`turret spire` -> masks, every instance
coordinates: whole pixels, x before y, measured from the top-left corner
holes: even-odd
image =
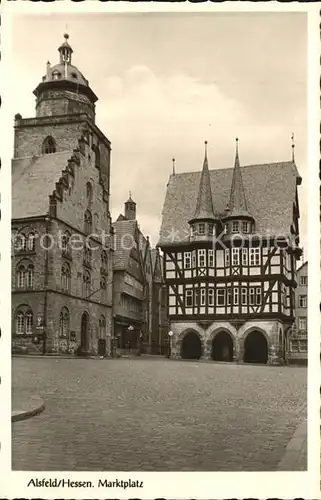
[[[242,179],[242,175],[240,166],[239,153],[238,143],[239,139],[236,137],[236,151],[234,167],[232,181],[229,204],[229,210],[238,213],[242,213],[247,212],[247,205],[244,187]]]
[[[202,172],[201,175],[195,213],[193,219],[194,220],[200,219],[201,220],[215,219],[213,207],[210,173],[209,173],[207,153],[207,141],[205,141],[205,152]]]

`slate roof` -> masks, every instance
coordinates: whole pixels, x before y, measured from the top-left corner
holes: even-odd
[[[114,249],[114,270],[126,270],[128,267],[129,258],[131,253],[132,245],[133,241],[135,241],[135,234],[137,226],[137,220],[126,220],[118,220],[111,225],[114,227],[115,232]]]
[[[49,197],[53,192],[55,188],[55,183],[59,181],[62,171],[66,168],[68,160],[72,155],[72,151],[63,152],[31,157],[17,158],[12,160],[12,219],[25,218],[47,214],[49,207]]]
[[[288,235],[293,218],[293,204],[295,200],[297,182],[300,178],[297,168],[292,162],[279,162],[267,164],[253,165],[241,167],[243,181],[248,210],[252,215],[256,223],[256,233],[261,234]],[[187,172],[170,176],[162,213],[162,221],[158,245],[161,246],[181,243],[189,241],[190,229],[188,222],[193,217],[196,204],[198,188],[201,172]],[[217,217],[224,217],[226,207],[229,201],[232,180],[233,168],[210,170],[211,185],[214,213]]]

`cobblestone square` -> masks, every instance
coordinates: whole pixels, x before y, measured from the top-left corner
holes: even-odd
[[[304,367],[275,367],[145,358],[110,360],[13,357],[13,389],[27,394],[40,396],[45,404],[45,412],[28,420],[13,423],[12,448],[13,470],[81,470],[104,471],[112,470],[177,471],[271,471],[276,470],[288,444],[299,424],[306,418],[307,372]]]

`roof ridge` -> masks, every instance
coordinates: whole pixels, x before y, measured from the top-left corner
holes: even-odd
[[[290,160],[288,161],[269,162],[261,163],[244,165],[240,166],[241,169],[259,167],[270,166],[290,164],[293,165],[293,162]],[[188,171],[176,173],[174,177],[176,177],[188,174],[200,174],[200,170],[195,170],[191,171]],[[220,171],[233,170],[234,166],[230,167],[221,168],[213,169],[209,169],[209,172],[216,172]]]

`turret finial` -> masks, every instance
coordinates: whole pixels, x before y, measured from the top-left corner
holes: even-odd
[[[293,132],[291,137],[292,143],[292,162],[295,163],[295,139],[294,134]]]
[[[207,146],[208,142],[206,139],[204,143],[205,145],[205,158],[207,158]]]
[[[172,173],[174,176],[176,172],[175,171],[175,157],[173,157],[172,160],[173,166]]]

